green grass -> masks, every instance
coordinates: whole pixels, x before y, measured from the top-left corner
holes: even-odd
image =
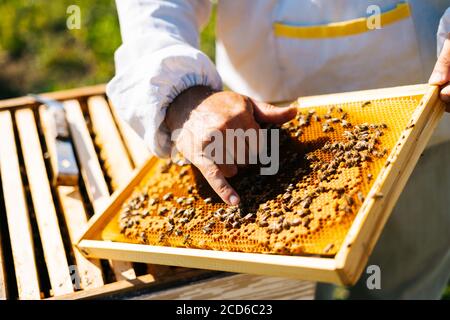
[[[201,33],[200,42],[200,46],[201,50],[209,56],[212,60],[213,61],[215,61],[215,37],[216,15],[216,8],[214,5],[209,22],[204,28]]]
[[[446,289],[443,294],[442,299],[445,300],[450,300],[450,281]]]
[[[114,1],[110,0],[60,0],[56,1],[40,0],[0,0],[0,98],[19,96],[31,92],[41,92],[108,82],[114,76],[114,52],[121,42],[119,26]],[[215,14],[214,9],[211,20],[204,30],[201,35],[201,47],[214,61],[215,51],[214,42]],[[74,4],[79,5],[81,12],[81,30],[70,30],[65,26],[68,15],[66,11],[68,6]]]

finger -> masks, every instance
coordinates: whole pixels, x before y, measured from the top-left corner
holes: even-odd
[[[239,204],[240,200],[238,195],[236,192],[226,180],[224,175],[216,164],[211,160],[203,156],[200,161],[194,163],[198,168],[215,192],[219,195],[222,200],[228,204],[233,205]]]
[[[254,115],[256,120],[260,123],[270,123],[281,124],[286,122],[292,119],[296,116],[297,112],[297,108],[293,106],[283,107],[276,107],[272,105],[266,103],[254,101],[252,100],[254,107]]]
[[[429,80],[429,84],[436,85],[441,85],[445,84],[450,81],[450,40],[446,39],[443,46],[442,50],[436,63],[435,67],[431,76]]]
[[[441,89],[440,96],[443,102],[450,103],[450,85],[446,85],[442,90]],[[450,105],[448,104],[447,103],[446,110],[448,112],[450,112]]]
[[[440,93],[441,97],[442,100],[446,102],[450,102],[450,85],[448,85],[444,87],[443,88]]]
[[[238,169],[236,165],[234,164],[220,164],[218,166],[220,170],[226,178],[230,178],[236,175],[238,171]]]

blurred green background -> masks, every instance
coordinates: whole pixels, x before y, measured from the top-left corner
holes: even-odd
[[[110,0],[68,0],[49,1],[45,0],[0,0],[0,99],[19,96],[32,92],[43,92],[95,84],[105,83],[111,79],[114,74],[114,65],[113,56],[114,52],[121,42],[118,21],[114,1]],[[201,47],[214,61],[215,55],[214,33],[215,27],[216,11],[214,7],[210,21],[201,34]],[[81,30],[69,30],[66,26],[66,21],[69,15],[65,12],[69,6],[75,4],[81,8]],[[345,298],[345,289],[341,288],[336,293],[337,298]],[[450,299],[450,285],[444,295],[444,299]]]
[[[60,0],[56,1],[40,0],[0,0],[0,99],[18,96],[33,92],[42,92],[108,82],[114,74],[114,65],[113,56],[114,52],[121,42],[118,22],[114,0]],[[201,42],[202,47],[214,60],[214,37],[215,9],[212,18],[202,33]],[[66,25],[66,21],[69,16],[66,12],[68,6],[76,4],[81,8],[81,29],[69,30]]]

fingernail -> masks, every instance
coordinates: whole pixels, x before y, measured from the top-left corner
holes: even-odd
[[[239,203],[239,198],[235,195],[234,194],[230,196],[229,199],[230,204],[234,206],[234,205],[238,205]]]
[[[450,86],[446,86],[441,90],[440,95],[441,100],[447,103],[449,103],[450,101]]]
[[[429,84],[436,84],[434,85],[440,84],[445,81],[445,76],[441,73],[436,71],[434,72],[433,72],[429,80]]]

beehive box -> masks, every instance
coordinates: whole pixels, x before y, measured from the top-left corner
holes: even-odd
[[[135,264],[128,262],[87,259],[74,247],[73,242],[82,234],[90,217],[103,211],[112,192],[127,183],[135,167],[145,162],[151,156],[142,146],[142,141],[125,125],[116,118],[114,110],[105,97],[104,85],[44,94],[44,96],[62,101],[66,110],[71,133],[71,137],[81,175],[77,185],[53,185],[51,165],[53,151],[48,141],[46,115],[43,107],[28,96],[0,101],[0,295],[0,299],[35,299],[58,298],[70,299],[118,295],[143,288],[160,287],[169,287],[183,281],[207,276],[207,272],[188,269]]]
[[[425,85],[412,86],[303,98],[297,101],[299,116],[292,122],[283,126],[280,153],[280,172],[274,177],[263,177],[255,175],[250,167],[231,180],[231,184],[240,192],[243,204],[241,208],[228,208],[217,200],[193,168],[181,163],[169,165],[162,160],[150,159],[126,187],[116,195],[104,213],[93,218],[86,232],[77,245],[87,257],[115,259],[238,272],[292,277],[309,280],[348,284],[356,282],[409,176],[443,112],[444,108],[438,97],[438,88]]]

